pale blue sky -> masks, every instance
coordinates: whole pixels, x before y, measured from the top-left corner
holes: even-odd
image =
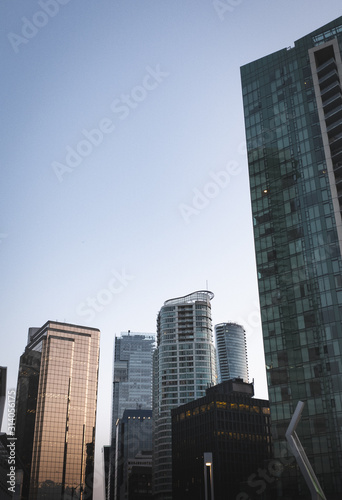
[[[295,40],[341,15],[340,1],[302,0],[298,1],[204,0],[131,0],[86,2],[79,0],[48,1],[6,0],[0,4],[2,78],[1,83],[1,163],[2,167],[0,235],[2,346],[0,365],[8,366],[8,388],[15,387],[19,358],[25,347],[28,327],[42,325],[49,319],[98,327],[101,331],[101,350],[97,432],[97,498],[101,500],[101,447],[109,441],[112,364],[114,335],[126,330],[154,332],[157,313],[165,300],[208,287],[216,294],[212,302],[213,324],[229,320],[241,322],[247,329],[250,371],[258,397],[267,397],[258,302],[250,207],[239,66],[293,44]],[[71,150],[87,153],[72,170],[66,157]],[[88,132],[101,127],[107,131],[91,135],[96,145],[84,142]],[[225,172],[226,186],[217,184],[217,172]],[[53,169],[57,162],[66,166],[59,178]],[[219,4],[228,8],[220,17],[216,9]]]

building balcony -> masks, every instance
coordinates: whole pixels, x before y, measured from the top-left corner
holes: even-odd
[[[340,118],[340,119],[331,124],[332,125],[327,126],[327,131],[328,133],[333,131],[340,132],[340,129],[342,132],[342,118]]]
[[[327,86],[335,81],[339,81],[338,74],[336,69],[334,69],[319,79],[319,84],[321,88],[321,89]]]
[[[322,99],[326,100],[327,99],[333,96],[337,91],[341,92],[340,83],[337,79],[336,81],[335,81],[331,84],[323,89],[321,89],[321,93]]]
[[[332,120],[330,120],[333,116],[334,120],[336,118],[336,114],[340,113],[342,110],[342,104],[338,106],[332,109],[332,110],[325,114],[325,120],[327,124]]]
[[[337,106],[342,102],[342,95],[340,90],[331,97],[323,102],[323,106],[324,112],[328,112]]]
[[[336,69],[336,62],[334,57],[332,57],[325,61],[324,63],[317,67],[317,72],[320,77],[321,77],[331,70],[334,69]]]

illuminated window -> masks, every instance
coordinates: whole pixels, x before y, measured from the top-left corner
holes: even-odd
[[[216,407],[219,409],[226,409],[227,407],[227,403],[225,402],[220,401],[216,401]]]

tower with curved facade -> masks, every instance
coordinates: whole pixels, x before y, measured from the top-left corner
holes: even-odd
[[[183,297],[167,300],[159,312],[157,320],[157,347],[154,352],[153,365],[153,482],[154,499],[162,500],[172,499],[172,459],[171,436],[171,409],[196,399],[205,395],[206,388],[216,383],[216,371],[215,348],[213,342],[210,300],[215,296],[211,291],[197,291]]]
[[[218,371],[219,383],[234,378],[241,378],[244,382],[248,383],[248,365],[246,339],[246,331],[240,324],[230,322],[215,325],[215,330],[218,366]]]

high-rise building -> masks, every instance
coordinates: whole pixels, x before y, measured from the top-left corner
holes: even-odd
[[[122,333],[120,337],[115,337],[113,380],[111,445],[110,456],[109,473],[108,496],[108,500],[119,500],[119,495],[120,491],[118,480],[115,487],[115,476],[118,477],[119,471],[115,471],[115,467],[121,466],[116,457],[116,449],[120,447],[121,434],[116,432],[122,428],[118,425],[118,419],[122,419],[125,410],[152,410],[152,357],[155,344],[155,335],[142,333],[129,332],[127,333]]]
[[[17,390],[16,414],[17,418],[16,429],[18,463],[22,464],[24,475],[22,490],[22,499],[37,500],[45,498],[53,499],[69,498],[92,499],[93,474],[99,355],[100,330],[92,328],[49,321],[37,330],[30,329],[27,346],[20,360]]]
[[[157,320],[157,347],[154,353],[153,368],[153,486],[154,499],[167,500],[172,498],[172,450],[171,427],[171,409],[205,395],[206,388],[217,383],[216,374],[215,349],[213,343],[210,300],[214,297],[213,292],[205,291],[198,291],[183,297],[167,300],[159,312]]]
[[[115,487],[118,499],[127,500],[130,498],[147,500],[152,498],[151,482],[152,470],[152,410],[134,409],[136,410],[125,410],[122,418],[117,420],[117,431],[115,461]],[[143,495],[139,496],[139,491],[132,492],[132,477],[131,477],[133,465],[135,468],[134,474],[138,475],[140,467],[143,467],[142,475],[146,478]]]
[[[245,329],[241,325],[231,322],[215,325],[215,333],[217,354],[218,366],[218,373],[219,383],[234,378],[240,378],[244,380],[244,382],[248,383],[248,363],[247,356],[246,333]]]
[[[335,20],[296,41],[293,47],[285,48],[242,67],[241,72],[257,267],[263,334],[275,452],[275,456],[287,456],[285,432],[299,400],[305,401],[305,409],[297,432],[320,483],[329,500],[342,498],[342,363],[341,359],[342,339],[342,224],[341,219],[342,195],[342,16]],[[282,474],[284,498],[309,498],[307,488],[292,466],[287,478]]]
[[[211,472],[209,480],[213,483],[214,498],[225,500],[246,500],[250,498],[258,498],[256,489],[253,492],[253,496],[249,496],[248,482],[254,481],[260,494],[260,482],[255,481],[258,469],[262,468],[263,464],[272,457],[272,451],[269,404],[267,400],[253,398],[254,392],[253,384],[248,384],[239,379],[231,379],[207,389],[206,395],[200,398],[172,410],[172,452],[173,474],[173,498],[179,500],[196,500],[205,498],[204,459],[207,452],[211,453]],[[270,480],[275,480],[271,473]]]

